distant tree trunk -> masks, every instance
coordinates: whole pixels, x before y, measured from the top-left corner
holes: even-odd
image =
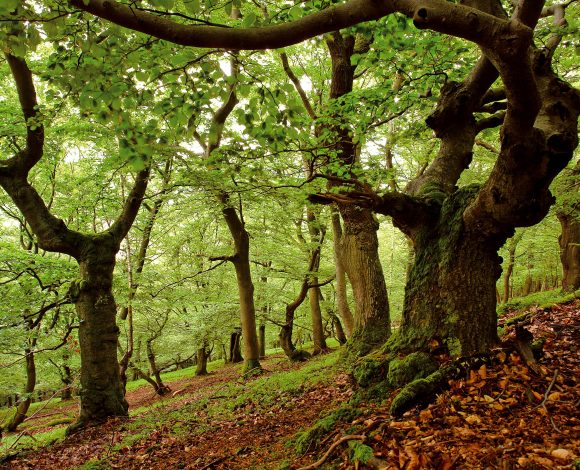
[[[260,359],[265,358],[266,356],[266,336],[265,338],[266,325],[263,323],[261,323],[259,329],[259,341]]]
[[[562,212],[557,215],[561,225],[561,233],[559,237],[560,255],[563,275],[562,282],[562,289],[567,292],[571,292],[580,289],[580,218],[575,217]]]
[[[342,345],[346,343],[347,342],[347,338],[345,332],[338,316],[333,313],[335,312],[330,311],[329,314],[336,334],[336,338],[338,342]]]
[[[36,338],[33,338],[30,342],[29,347],[25,349],[26,373],[27,380],[24,392],[24,398],[18,405],[15,414],[5,429],[9,432],[14,432],[17,428],[25,419],[32,400],[32,395],[35,389],[36,383],[36,370],[34,352],[33,350],[36,344]],[[32,320],[28,322],[32,325]]]
[[[259,359],[260,354],[256,329],[256,319],[254,301],[254,286],[252,281],[249,257],[249,234],[245,229],[243,220],[238,215],[235,208],[229,205],[229,198],[226,194],[222,194],[222,202],[224,206],[222,211],[235,245],[235,255],[228,258],[235,266],[240,303],[240,315],[244,348],[244,372],[261,370]]]
[[[314,346],[313,347],[313,354],[315,355],[328,352],[328,348],[326,344],[325,339],[321,310],[320,305],[319,287],[313,287],[309,289],[309,299],[311,314]],[[314,277],[311,281],[315,284],[318,284],[318,277]]]
[[[231,333],[230,338],[230,346],[229,363],[238,363],[244,360],[241,353],[240,346],[241,338],[242,334],[241,329],[237,329]]]
[[[336,294],[338,313],[344,324],[344,331],[347,338],[351,336],[354,328],[354,319],[348,303],[346,280],[346,274],[342,262],[340,250],[340,241],[342,237],[342,229],[339,212],[333,206],[332,211],[333,243],[334,247],[335,272],[336,276]]]
[[[197,376],[207,375],[207,368],[208,356],[207,345],[203,344],[201,348],[198,349],[197,354],[197,362],[195,374]]]
[[[297,350],[292,340],[294,318],[295,312],[305,299],[309,288],[309,277],[307,274],[302,282],[301,289],[295,300],[289,304],[286,305],[285,314],[285,323],[281,328],[279,335],[280,346],[288,358],[292,361],[304,361],[311,355],[305,351]],[[310,254],[311,258],[308,266],[313,266],[314,259],[317,255],[316,250]]]
[[[149,338],[146,342],[147,355],[151,376],[154,377],[156,392],[159,395],[165,395],[171,391],[169,387],[164,384],[161,378],[159,369],[156,362],[156,357],[153,348],[152,344],[155,338]]]
[[[532,293],[533,287],[533,278],[532,276],[529,272],[526,276],[523,287],[522,286],[521,296],[526,296]]]
[[[73,383],[72,370],[68,362],[70,357],[67,351],[63,355],[63,362],[61,376],[61,380],[64,386],[64,389],[61,394],[61,400],[65,401],[72,399],[72,385]]]
[[[519,232],[510,239],[509,243],[508,254],[508,264],[505,271],[503,279],[503,303],[506,304],[510,297],[510,282],[515,262],[515,258],[516,250],[517,246],[523,235],[523,232]]]

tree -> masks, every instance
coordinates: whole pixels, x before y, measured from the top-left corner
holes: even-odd
[[[498,250],[517,228],[534,225],[544,217],[553,201],[549,188],[551,182],[570,160],[577,145],[577,117],[580,111],[580,99],[577,90],[559,78],[551,66],[565,31],[565,5],[552,5],[544,10],[542,1],[523,0],[508,19],[499,2],[473,0],[467,5],[434,0],[426,4],[413,0],[377,4],[370,0],[351,0],[285,23],[249,28],[178,23],[158,14],[110,0],[69,0],[70,5],[119,25],[181,45],[236,49],[260,49],[284,47],[324,33],[330,33],[339,65],[352,69],[355,30],[336,31],[398,12],[411,19],[416,27],[458,37],[476,44],[481,50],[480,58],[462,81],[446,80],[441,88],[436,108],[426,122],[441,144],[437,156],[401,191],[382,192],[347,173],[343,179],[331,174],[324,175],[345,187],[311,198],[316,202],[337,204],[352,213],[375,212],[389,216],[413,242],[415,255],[406,290],[402,326],[385,344],[386,363],[371,357],[359,368],[358,379],[368,379],[391,365],[389,383],[395,387],[434,371],[438,364],[429,353],[445,351],[454,356],[488,352],[496,343],[496,281],[501,274]],[[464,185],[460,179],[472,162],[476,138],[483,130],[501,126],[499,154],[487,178],[480,185]],[[347,125],[331,126],[337,134],[335,156],[349,160],[357,154]],[[554,33],[536,46],[534,35],[540,16],[554,19]],[[402,411],[405,405],[399,400],[393,405],[396,412]],[[499,77],[502,87],[491,88]],[[383,322],[381,332],[388,331],[388,325]]]
[[[116,307],[112,292],[112,280],[116,254],[139,209],[149,176],[148,167],[140,172],[119,216],[108,229],[96,234],[86,234],[69,229],[65,223],[52,214],[36,190],[28,181],[30,170],[42,159],[45,139],[43,120],[40,114],[33,76],[25,59],[6,52],[5,56],[14,78],[26,128],[26,145],[11,158],[3,160],[0,169],[0,184],[24,216],[38,240],[38,246],[43,250],[67,254],[79,263],[80,279],[70,290],[81,322],[79,330],[82,363],[81,368],[81,413],[77,424],[81,425],[111,416],[126,416],[128,407],[120,381],[117,357],[117,340],[119,331],[115,321]]]

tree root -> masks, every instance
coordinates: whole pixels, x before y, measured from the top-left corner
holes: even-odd
[[[324,463],[328,458],[334,450],[337,447],[341,444],[353,440],[365,440],[367,436],[363,435],[346,435],[334,441],[333,443],[321,458],[317,461],[310,465],[302,467],[297,470],[312,470],[317,468],[324,464]]]

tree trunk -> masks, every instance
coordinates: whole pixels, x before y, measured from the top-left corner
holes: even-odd
[[[448,197],[443,206],[437,225],[423,227],[414,238],[416,259],[405,293],[405,299],[401,327],[388,343],[392,351],[406,353],[444,348],[454,357],[471,355],[488,351],[497,344],[496,282],[501,273],[501,259],[496,252],[506,239],[487,240],[476,232],[469,232],[463,227],[462,217],[463,211],[475,194],[474,188],[466,187]]]
[[[222,203],[225,205],[222,211],[227,224],[235,244],[236,252],[230,259],[234,265],[236,273],[240,304],[240,316],[242,331],[244,351],[244,371],[248,372],[252,370],[256,371],[261,368],[259,360],[260,354],[256,329],[256,323],[254,299],[254,286],[252,281],[249,257],[249,234],[245,229],[243,220],[239,217],[235,209],[228,205],[228,199],[227,195],[222,195]]]
[[[260,359],[265,358],[266,356],[266,340],[265,336],[266,324],[262,323],[259,328],[259,343]]]
[[[31,348],[25,348],[26,372],[27,380],[25,388],[25,397],[18,405],[15,414],[5,429],[9,432],[14,432],[17,428],[24,420],[26,418],[26,414],[32,402],[32,397],[36,384],[36,371],[34,353]],[[36,340],[32,341],[36,344]]]
[[[327,344],[326,346],[320,303],[319,287],[313,287],[309,289],[309,300],[311,313],[313,336],[313,355],[321,354],[328,351]],[[315,276],[312,280],[312,284],[317,284],[319,279]]]
[[[230,347],[229,362],[234,363],[238,363],[243,361],[243,359],[240,348],[241,337],[242,333],[241,334],[241,329],[236,329],[236,331],[232,332],[230,338]]]
[[[507,303],[510,297],[510,282],[515,262],[515,258],[516,250],[517,246],[523,235],[523,232],[520,232],[510,239],[508,253],[509,258],[505,273],[503,279],[503,298],[502,303]]]
[[[152,343],[155,338],[151,339],[151,338],[146,341],[147,355],[149,364],[151,376],[153,376],[156,384],[156,393],[159,395],[164,395],[170,392],[170,388],[164,384],[162,380],[160,375],[160,371],[156,363],[156,358],[155,353],[153,349]]]
[[[336,334],[336,338],[338,342],[342,345],[346,343],[347,342],[347,338],[344,330],[339,318],[333,312],[329,312],[334,329]]]
[[[197,362],[195,374],[197,376],[207,375],[207,368],[208,354],[207,347],[205,344],[200,348],[198,349],[197,354]]]
[[[387,291],[382,268],[378,254],[378,243],[377,232],[379,225],[370,211],[353,206],[338,205],[344,222],[343,235],[340,245],[340,250],[345,269],[353,289],[356,309],[354,329],[349,345],[350,349],[358,355],[365,354],[384,343],[390,335],[390,317]]]
[[[344,325],[344,331],[347,338],[351,337],[354,327],[354,319],[348,303],[346,280],[346,274],[342,262],[340,250],[340,243],[342,236],[342,229],[339,212],[333,207],[331,218],[332,216],[333,239],[335,267],[336,283],[336,294],[338,313]]]
[[[571,292],[580,289],[580,219],[560,212],[558,216],[561,226],[561,235],[559,236],[560,256],[563,270],[562,289],[567,292]]]
[[[128,408],[119,374],[119,364],[117,358],[117,345],[119,334],[119,329],[116,323],[116,306],[112,293],[112,283],[117,247],[112,239],[105,234],[86,240],[80,264],[81,281],[78,285],[78,296],[74,306],[80,319],[79,338],[81,353],[81,411],[78,424],[95,421],[100,421],[111,416],[127,416]]]

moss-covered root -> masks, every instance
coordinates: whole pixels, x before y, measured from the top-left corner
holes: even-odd
[[[424,378],[415,380],[404,387],[394,399],[391,405],[390,410],[391,415],[395,417],[399,417],[404,413],[415,406],[428,403],[432,401],[437,393],[444,389],[447,383],[447,376],[444,370],[439,370]]]
[[[349,407],[342,407],[321,419],[313,426],[309,429],[303,432],[299,433],[293,441],[295,451],[299,456],[305,453],[320,442],[320,440],[327,436],[328,434],[337,423],[342,422],[351,421],[360,415],[362,413],[357,408]]]

